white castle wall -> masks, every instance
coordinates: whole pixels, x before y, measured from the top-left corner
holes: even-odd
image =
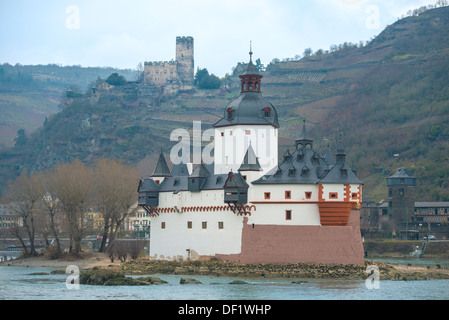
[[[241,245],[243,222],[243,217],[229,210],[223,200],[224,194],[223,190],[204,190],[200,192],[183,191],[176,194],[169,192],[161,192],[159,198],[159,208],[172,208],[176,207],[179,212],[163,212],[151,219],[151,236],[154,240],[150,242],[150,256],[154,259],[181,259],[194,258],[198,256],[213,256],[217,254],[237,254],[241,252]],[[248,217],[248,224],[261,225],[320,226],[320,220],[317,202],[318,198],[318,185],[301,185],[250,185],[248,203],[251,213]],[[202,207],[226,207],[226,210],[218,210],[182,212],[183,208]],[[286,220],[286,210],[291,210],[291,220]],[[292,199],[285,199],[285,191],[290,191]],[[270,192],[270,199],[265,199],[264,192]],[[306,192],[311,192],[311,199],[306,198]],[[192,228],[188,229],[188,222],[192,223]],[[203,229],[203,222],[207,222],[207,227]],[[218,228],[221,221],[223,228]],[[162,229],[162,223],[166,225]]]
[[[261,174],[265,174],[278,165],[278,129],[272,126],[266,125],[234,125],[234,126],[215,128],[215,142],[214,156],[215,160],[214,169],[216,174],[225,174],[231,171],[237,172],[241,165],[246,152],[250,144],[253,148],[263,170]]]
[[[225,206],[223,201],[224,195],[223,190],[204,190],[200,192],[193,192],[185,191],[174,194],[170,192],[160,192],[159,208],[172,208],[176,206],[180,212],[164,212],[155,217],[151,218],[151,233],[150,250],[150,256],[154,259],[181,259],[194,258],[198,256],[213,256],[217,253],[228,254],[236,254],[241,252],[241,237],[243,217],[235,214],[229,210],[205,211],[181,212],[182,208],[206,206]],[[192,224],[192,229],[187,228],[189,220]],[[223,229],[218,228],[220,221],[223,225]],[[203,222],[207,222],[207,227],[203,229]],[[165,228],[160,227],[165,223]]]
[[[263,225],[320,225],[320,220],[319,211],[317,203],[318,199],[318,189],[317,185],[307,184],[308,185],[294,184],[289,185],[251,185],[249,192],[249,201],[256,206],[257,210],[249,217],[248,222]],[[291,220],[287,220],[286,215],[287,210],[291,211]],[[264,193],[270,192],[270,199],[265,199]],[[286,191],[290,191],[290,199],[286,199]],[[311,198],[307,200],[306,192],[311,192]]]
[[[334,201],[338,202],[345,201],[348,196],[350,202],[358,202],[356,201],[362,202],[362,196],[361,189],[358,184],[349,184],[349,193],[350,194],[346,195],[345,184],[322,184],[322,199],[326,201]],[[357,197],[353,199],[352,194],[357,194]],[[333,193],[336,197],[331,197]]]

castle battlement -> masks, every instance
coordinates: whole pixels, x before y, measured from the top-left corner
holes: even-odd
[[[192,42],[193,45],[193,39],[194,41],[193,37],[189,36],[177,36],[176,39],[177,42]]]
[[[144,83],[147,85],[164,85],[171,86],[176,82],[180,88],[187,89],[193,88],[194,78],[194,54],[193,50],[194,39],[190,36],[178,36],[176,39],[176,60],[164,61],[148,61],[144,62]]]
[[[168,61],[154,61],[144,62],[144,65],[147,66],[158,66],[173,65],[177,65],[177,62],[175,60],[172,60]]]

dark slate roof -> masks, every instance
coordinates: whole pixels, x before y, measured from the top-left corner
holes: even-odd
[[[323,156],[326,163],[330,166],[335,164],[335,161],[334,156],[330,148],[328,147],[325,152],[324,156]]]
[[[227,177],[224,187],[225,188],[249,188],[249,186],[240,173],[234,173],[230,172]]]
[[[138,190],[138,192],[158,192],[160,188],[160,184],[159,186],[154,180],[150,179],[141,179],[139,183]]]
[[[320,178],[324,175],[328,165],[320,155],[310,148],[300,148],[291,153],[288,151],[284,156],[284,161],[266,175],[251,183],[254,184],[312,184],[317,183]]]
[[[275,107],[267,100],[263,97],[261,92],[242,92],[239,97],[230,103],[224,110],[224,117],[213,125],[216,127],[242,124],[251,125],[271,125],[277,128],[279,127],[278,116]],[[271,110],[270,117],[265,117],[264,109],[268,107]],[[234,115],[232,119],[228,119],[228,109],[232,109],[234,111]]]
[[[214,175],[209,175],[202,186],[202,189],[208,190],[212,190],[223,189],[227,178],[227,174],[212,174]]]
[[[320,179],[319,183],[333,183],[356,184],[363,184],[356,176],[352,169],[344,162],[342,163],[338,163],[332,166],[330,170],[325,176],[324,178]]]
[[[393,175],[388,178],[413,178],[413,176],[409,175],[408,174],[406,170],[404,169],[406,168],[399,168],[394,175]]]
[[[256,65],[254,65],[252,61],[251,59],[247,66],[243,73],[242,72],[241,76],[246,75],[259,75],[259,71]]]
[[[250,145],[247,150],[246,154],[245,154],[243,162],[238,171],[261,171],[262,169],[260,165],[259,161],[251,145]]]
[[[187,191],[188,189],[188,177],[186,176],[179,176],[177,177],[168,177],[164,179],[165,180],[161,182],[159,191],[162,192],[166,192],[170,191],[176,193],[180,191]]]
[[[345,162],[336,164],[327,162],[325,157],[321,156],[311,148],[298,148],[293,152],[287,151],[284,155],[284,161],[267,174],[257,180],[252,182],[254,184],[305,184],[328,183],[359,184],[363,184]]]
[[[177,177],[168,177],[164,179],[164,181],[160,183],[159,190],[161,192],[172,192],[177,193],[180,191],[188,191],[188,176],[179,176]],[[225,183],[228,176],[227,174],[211,174],[206,177],[201,186],[201,190],[220,190],[224,188]]]
[[[449,208],[449,202],[415,202],[415,208]]]
[[[387,178],[387,186],[401,185],[412,186],[416,186],[416,179],[414,176],[408,175],[407,171],[403,168],[399,168],[395,174]]]
[[[196,167],[190,176],[190,177],[195,178],[203,178],[209,176],[210,174],[209,170],[206,167],[202,162],[200,165]]]
[[[189,174],[189,172],[186,164],[182,163],[178,164],[173,165],[171,172],[171,175],[174,176],[188,176]]]
[[[159,157],[158,162],[151,177],[165,177],[170,176],[172,175],[165,159],[165,158],[162,153],[161,153]]]
[[[306,129],[305,120],[303,123],[303,127],[299,137],[296,140],[296,142],[306,142],[310,143],[314,141],[313,139],[308,133]]]

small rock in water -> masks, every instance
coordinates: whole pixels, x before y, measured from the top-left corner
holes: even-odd
[[[234,280],[229,283],[230,284],[248,284],[248,282],[241,280]]]
[[[201,284],[201,282],[195,279],[191,278],[181,278],[180,280],[180,284]]]

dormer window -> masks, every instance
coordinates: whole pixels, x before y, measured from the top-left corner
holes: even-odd
[[[302,167],[301,176],[307,176],[309,172],[309,168],[305,167],[303,169]]]
[[[228,108],[227,111],[228,120],[233,120],[234,118],[234,110],[232,108]]]
[[[294,168],[290,168],[289,171],[288,176],[293,177],[296,175],[296,169]]]
[[[347,177],[348,174],[347,169],[341,169],[341,176],[343,177]]]
[[[277,177],[281,175],[282,173],[282,171],[279,167],[275,174],[275,177]]]
[[[271,109],[267,107],[265,108],[264,109],[264,116],[266,117],[270,117],[271,115]]]
[[[288,149],[284,155],[284,160],[285,162],[290,161],[292,160],[292,156],[289,151]]]

